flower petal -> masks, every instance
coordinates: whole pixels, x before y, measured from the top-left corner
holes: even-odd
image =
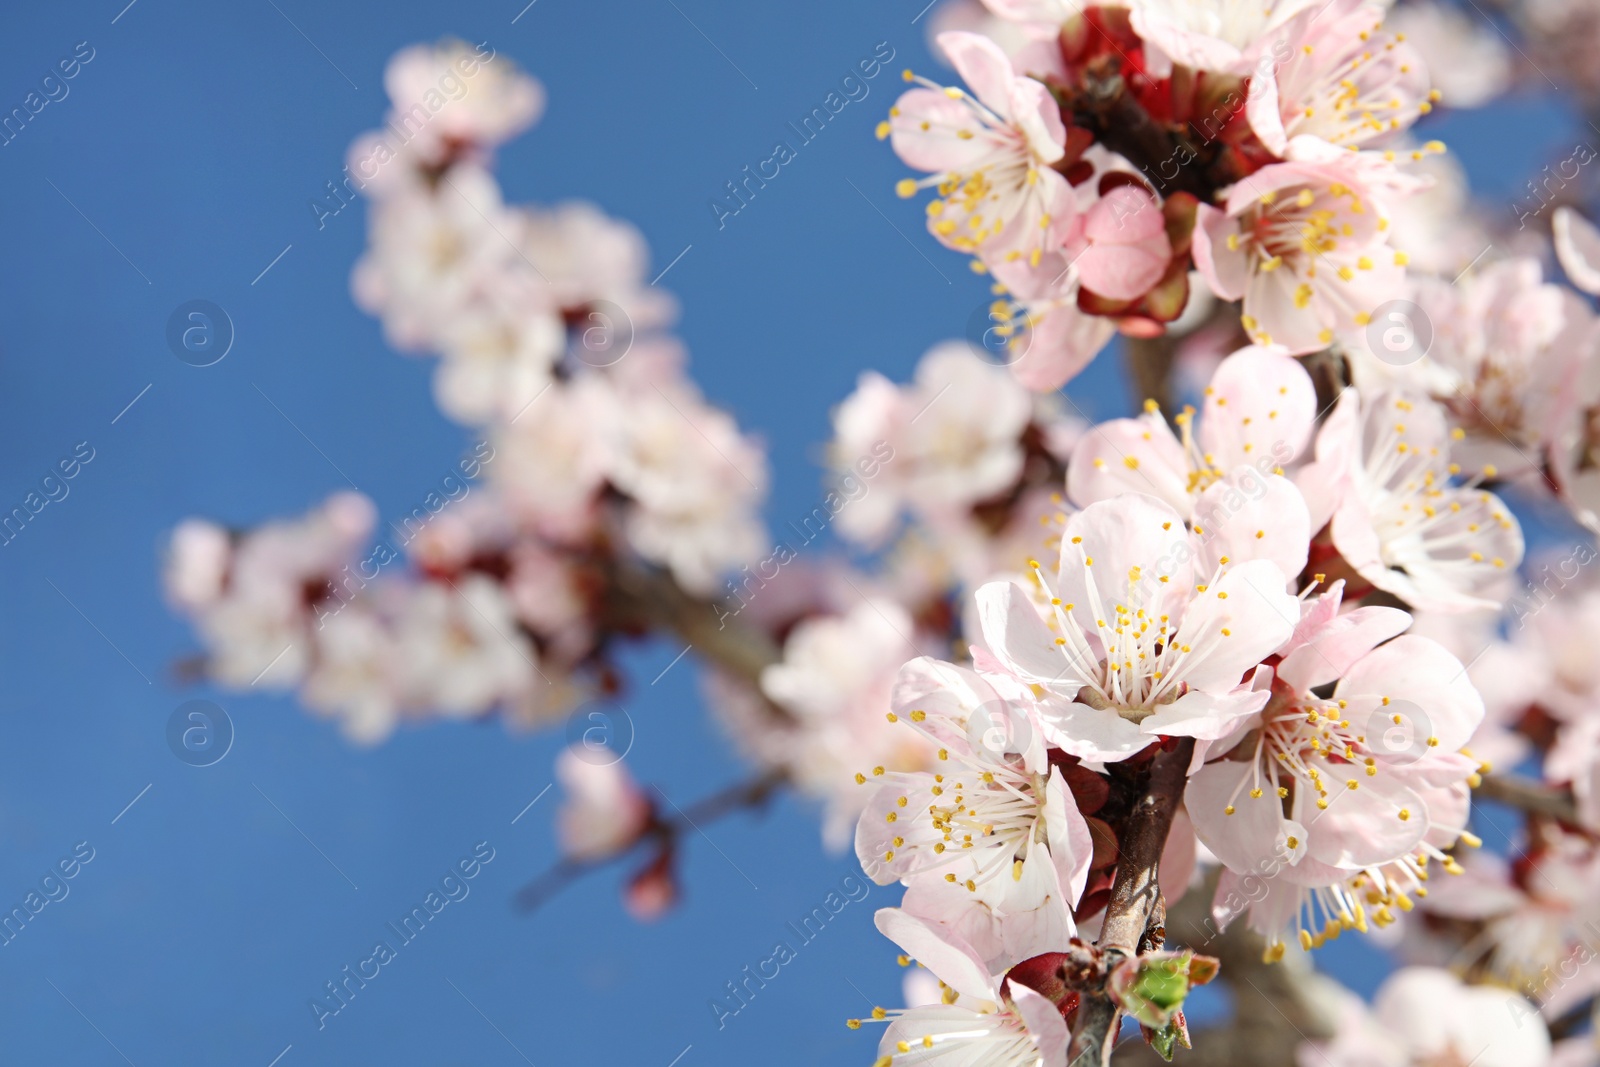
[[[955,990],[978,1000],[998,1001],[998,991],[982,960],[971,946],[948,929],[911,915],[898,908],[884,908],[875,912],[875,924],[881,933],[901,947],[906,954],[926,966],[935,976]]]
[[[1280,347],[1249,346],[1228,356],[1218,365],[1206,392],[1198,435],[1204,451],[1217,457],[1214,465],[1226,471],[1240,464],[1264,464],[1286,467],[1303,455],[1314,428],[1317,411],[1315,388],[1303,365]]]
[[[991,582],[981,587],[975,595],[985,647],[1009,672],[1026,681],[1047,686],[1069,699],[1088,679],[1075,668],[1039,615],[1028,595],[1014,583]]]
[[[1174,643],[1194,649],[1172,668],[1190,687],[1218,694],[1232,690],[1249,670],[1283,645],[1291,636],[1299,616],[1298,599],[1284,591],[1288,580],[1277,565],[1267,560],[1254,560],[1229,566],[1221,578],[1187,606]]]
[[[1189,466],[1184,450],[1159,413],[1148,413],[1136,419],[1114,419],[1096,426],[1073,447],[1066,484],[1070,499],[1080,508],[1130,492],[1154,495],[1186,517],[1193,505],[1188,489]]]

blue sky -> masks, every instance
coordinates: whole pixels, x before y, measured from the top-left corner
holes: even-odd
[[[853,860],[822,851],[813,812],[786,799],[761,819],[730,819],[689,844],[685,905],[661,924],[641,928],[621,914],[612,873],[577,884],[532,918],[510,911],[512,890],[551,861],[553,793],[513,820],[547,785],[560,736],[510,736],[497,724],[410,729],[378,749],[356,750],[288,699],[181,685],[172,669],[195,645],[159,597],[156,554],[165,532],[189,513],[245,524],[295,511],[354,483],[390,517],[411,510],[450,469],[471,438],[433,408],[427,362],[396,356],[348,296],[348,273],[365,240],[362,207],[319,221],[309,202],[340,176],[346,144],[382,114],[381,67],[397,47],[449,35],[486,42],[536,74],[550,92],[545,121],[502,154],[501,178],[511,200],[589,199],[640,226],[684,307],[681,329],[704,390],[767,440],[776,477],[768,518],[808,512],[820,492],[815,462],[830,411],[867,367],[902,379],[931,343],[963,332],[986,287],[920,231],[920,213],[892,196],[901,168],[870,133],[897,91],[900,65],[929,69],[918,0],[751,6],[708,0],[309,3],[305,0],[77,0],[10,11],[0,46],[0,114],[19,105],[64,58],[93,54],[50,103],[0,149],[0,510],[10,510],[76,452],[76,475],[0,555],[0,907],[12,908],[83,841],[93,856],[0,956],[9,1007],[6,1046],[16,1062],[308,1064],[633,1062],[648,1065],[871,1062],[871,1039],[845,1030],[842,1019],[898,996],[898,969],[870,914],[895,896],[879,887],[847,907],[721,1030],[707,1004],[855,870]],[[680,804],[737,778],[741,767],[702,714],[691,659],[624,700],[637,728],[633,766]],[[1575,135],[1548,104],[1529,99],[1435,124],[1503,204],[1519,179],[1506,137],[1542,160],[1566,155]],[[474,848],[494,854],[449,907],[321,1031],[307,1003]],[[896,58],[737,215],[719,220],[710,202],[759,161],[865,57],[887,47]],[[222,703],[237,728],[228,757],[205,769],[179,763],[164,740],[172,710],[193,697]],[[175,360],[164,339],[170,314],[196,298],[222,306],[236,331],[227,357],[204,369]],[[1119,365],[1104,358],[1072,388],[1084,410],[1105,417],[1126,406]],[[635,678],[655,678],[678,649],[651,645],[634,656]],[[1342,945],[1334,965],[1360,985],[1361,954]]]

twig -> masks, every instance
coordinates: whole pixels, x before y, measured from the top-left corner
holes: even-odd
[[[1478,798],[1496,801],[1532,814],[1546,815],[1571,824],[1579,823],[1575,801],[1570,790],[1564,787],[1553,787],[1513,774],[1485,776],[1476,791]]]
[[[520,911],[533,911],[555,896],[568,885],[587,874],[625,859],[647,843],[652,843],[659,849],[669,850],[675,847],[678,840],[702,824],[713,822],[739,811],[760,809],[788,782],[786,774],[779,770],[768,770],[745,781],[736,783],[694,802],[674,816],[653,815],[650,822],[633,844],[619,852],[595,858],[566,857],[519,889],[514,898],[514,904]]]
[[[1141,796],[1125,821],[1119,840],[1119,859],[1098,945],[1104,954],[1108,971],[1123,957],[1134,957],[1146,946],[1153,919],[1164,925],[1165,914],[1159,883],[1159,863],[1177,806],[1181,801],[1194,748],[1194,739],[1179,738],[1173,748],[1158,753],[1150,762]],[[1072,1034],[1070,1062],[1085,1066],[1109,1064],[1118,1030],[1119,1010],[1103,990],[1083,994]]]

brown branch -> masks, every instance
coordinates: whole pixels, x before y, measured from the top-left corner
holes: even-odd
[[[1098,945],[1104,955],[1108,972],[1119,960],[1162,947],[1165,937],[1165,909],[1158,880],[1160,860],[1177,806],[1181,801],[1194,748],[1194,739],[1180,738],[1172,749],[1159,752],[1150,762],[1140,798],[1126,819],[1119,840],[1119,859]],[[1118,1031],[1120,1011],[1103,990],[1083,994],[1073,1029],[1070,1062],[1088,1067],[1108,1064]]]
[[[710,601],[687,594],[666,572],[618,562],[612,570],[612,584],[605,608],[609,622],[620,628],[652,628],[670,631],[692,646],[697,655],[716,664],[724,672],[758,689],[762,670],[781,661],[781,650],[766,632]]]
[[[1478,798],[1496,801],[1532,814],[1545,815],[1570,824],[1577,824],[1579,819],[1574,798],[1570,790],[1564,787],[1549,786],[1514,774],[1486,775],[1475,792]]]

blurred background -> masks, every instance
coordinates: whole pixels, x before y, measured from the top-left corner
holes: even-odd
[[[402,45],[452,35],[487,44],[542,80],[550,98],[544,120],[502,152],[499,175],[509,201],[591,200],[641,228],[683,309],[679,330],[705,394],[766,440],[775,475],[767,517],[774,526],[815,506],[829,412],[868,367],[901,381],[931,343],[963,335],[988,302],[987,286],[922,232],[920,211],[892,195],[901,167],[871,133],[900,89],[900,67],[930,71],[925,0],[756,5],[700,0],[310,3],[306,0],[70,0],[9,10],[0,44],[0,115],[20,106],[61,59],[77,55],[79,75],[0,147],[0,512],[16,507],[64,457],[93,458],[0,554],[0,912],[16,907],[55,863],[86,841],[94,859],[0,953],[7,1062],[306,1064],[800,1064],[871,1061],[876,1038],[847,1031],[842,1020],[899,997],[900,971],[870,917],[895,895],[879,888],[849,905],[736,1015],[719,1020],[709,1004],[857,868],[853,857],[823,850],[815,811],[792,799],[717,824],[687,848],[684,903],[657,925],[638,926],[619,907],[616,870],[578,882],[533,916],[511,909],[513,891],[553,862],[551,766],[562,732],[517,737],[500,726],[426,725],[362,750],[282,696],[248,697],[185,684],[175,669],[196,645],[159,594],[158,555],[165,533],[190,513],[242,526],[302,510],[353,483],[392,518],[418,506],[471,441],[435,409],[428,361],[397,356],[349,298],[348,275],[365,242],[365,204],[317,217],[351,139],[381,121],[383,63]],[[1488,211],[1511,211],[1529,175],[1600,133],[1537,95],[1518,94],[1480,111],[1436,115],[1418,129],[1449,143]],[[639,777],[681,803],[740,778],[745,769],[702,712],[692,656],[624,697],[637,734],[628,759]],[[482,841],[493,854],[469,889],[320,1031],[309,1004]],[[710,203],[885,41],[896,57],[752,202],[720,222]],[[194,697],[221,702],[235,726],[232,750],[209,768],[181,763],[166,742],[169,716]],[[220,306],[235,332],[226,358],[202,368],[175,359],[165,335],[174,308],[200,298]],[[1105,355],[1070,390],[1084,414],[1103,419],[1129,406],[1120,363]],[[1371,992],[1370,947],[1346,938],[1319,954],[1319,963],[1360,992]],[[630,673],[655,678],[679,649],[642,647]]]

